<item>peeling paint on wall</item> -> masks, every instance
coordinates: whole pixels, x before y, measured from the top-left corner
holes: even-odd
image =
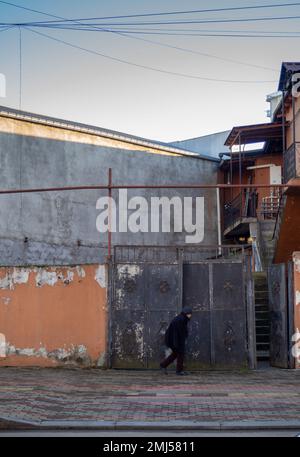
[[[0,289],[5,289],[14,290],[16,284],[24,284],[28,282],[29,277],[30,269],[20,268],[12,268],[14,269],[9,269],[4,277],[0,279]]]
[[[37,287],[41,287],[45,285],[54,286],[57,282],[58,278],[57,277],[57,273],[54,271],[48,271],[44,269],[39,269],[35,279],[36,285]]]
[[[105,267],[98,264],[84,264],[86,265],[58,266],[4,267],[0,268],[0,332],[6,337],[1,339],[6,343],[2,347],[2,356],[0,360],[0,366],[55,366],[66,365],[88,367],[104,367],[106,363],[105,351],[106,345],[107,317],[107,289],[100,286],[105,286]]]
[[[293,255],[293,259],[295,267],[296,272],[300,273],[300,252],[294,252]]]
[[[0,358],[5,358],[6,356],[6,339],[4,334],[0,333]]]
[[[97,362],[97,366],[100,367],[104,367],[106,363],[106,353],[102,353],[104,354],[101,354]]]
[[[0,278],[0,289],[14,290],[17,284],[24,284],[28,283],[29,279],[30,273],[35,273],[35,282],[37,287],[42,287],[46,285],[53,286],[60,281],[66,285],[74,281],[75,275],[75,271],[79,279],[85,278],[85,272],[84,268],[80,266],[76,266],[75,268],[70,268],[65,272],[62,268],[58,268],[52,267],[51,269],[39,267],[40,268],[8,268],[4,277]],[[5,301],[3,297],[1,301]],[[101,276],[99,274],[99,279]]]
[[[49,351],[43,346],[37,349],[35,348],[17,348],[9,343],[5,344],[4,357],[12,356],[41,357],[47,359],[52,359],[58,362],[63,362],[73,364],[81,364],[87,366],[92,365],[92,361],[88,354],[87,348],[83,345],[73,345],[70,347],[59,348],[51,351]]]
[[[300,305],[300,292],[298,289],[296,292],[296,306],[299,305]]]
[[[102,288],[106,288],[106,269],[104,265],[99,265],[95,273],[95,279],[100,286]]]
[[[76,270],[78,277],[83,278],[85,278],[86,274],[85,273],[85,269],[84,271],[83,267],[79,266],[76,266]]]

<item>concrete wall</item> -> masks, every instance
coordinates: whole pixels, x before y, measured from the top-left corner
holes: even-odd
[[[105,362],[106,348],[107,309],[106,302],[106,273],[104,265],[83,265],[74,267],[60,267],[0,268],[0,341],[1,345],[0,356],[0,366],[56,366],[67,364],[82,366],[104,366]]]
[[[107,175],[109,166],[113,168],[113,183],[118,184],[193,184],[206,183],[213,184],[217,182],[217,162],[208,160],[181,156],[81,132],[0,116],[0,180],[2,189],[91,185],[107,184]],[[99,212],[96,208],[96,202],[99,197],[106,195],[106,191],[70,191],[62,192],[10,195],[0,195],[0,266],[49,265],[73,265],[103,263],[107,252],[107,234],[100,234],[96,228],[96,218]],[[217,244],[217,215],[215,190],[199,191],[150,191],[141,190],[129,192],[129,197],[138,195],[145,196],[205,196],[205,233],[203,244]],[[113,244],[185,244],[185,233],[138,233],[134,234],[116,233],[113,237]],[[113,191],[113,196],[117,197],[117,191]]]

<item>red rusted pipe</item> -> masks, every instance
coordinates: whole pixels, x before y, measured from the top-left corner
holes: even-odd
[[[193,185],[189,184],[179,185],[109,185],[81,186],[62,187],[48,188],[36,188],[18,189],[14,189],[0,190],[0,194],[10,194],[27,193],[48,192],[61,191],[84,190],[101,190],[124,189],[211,189],[242,188],[240,189],[249,188],[300,188],[300,181],[299,184],[229,184],[197,184]]]

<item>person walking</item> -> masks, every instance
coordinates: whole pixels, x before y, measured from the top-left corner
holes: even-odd
[[[160,363],[160,369],[167,375],[167,367],[177,358],[176,375],[185,375],[189,374],[183,371],[183,367],[185,351],[185,343],[188,336],[188,323],[192,316],[192,307],[185,306],[182,310],[180,314],[175,317],[171,322],[166,332],[165,337],[165,343],[167,347],[171,348],[172,353]]]

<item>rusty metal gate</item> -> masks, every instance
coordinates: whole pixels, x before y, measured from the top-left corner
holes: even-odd
[[[270,309],[270,364],[275,367],[282,368],[294,368],[294,359],[291,353],[292,348],[293,318],[293,282],[292,277],[293,273],[292,264],[288,263],[288,269],[285,264],[275,264],[270,266],[268,270],[269,307]]]
[[[110,366],[114,368],[158,368],[159,363],[168,351],[164,345],[164,337],[165,331],[171,320],[187,304],[193,307],[193,317],[189,325],[189,336],[187,344],[187,364],[190,369],[255,367],[255,339],[253,293],[251,277],[250,259],[240,249],[237,255],[225,255],[218,250],[216,256],[212,249],[197,248],[159,247],[116,247],[110,275],[110,339],[109,344]]]

